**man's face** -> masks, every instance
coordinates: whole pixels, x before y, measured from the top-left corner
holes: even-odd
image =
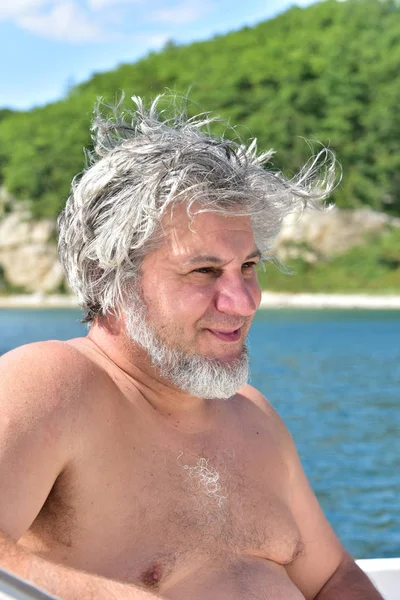
[[[215,369],[235,386],[234,377],[240,379],[239,388],[247,377],[247,363],[245,340],[261,298],[255,266],[259,259],[259,252],[255,245],[252,227],[248,217],[226,216],[210,212],[199,214],[190,223],[185,206],[180,205],[175,208],[172,217],[165,218],[163,223],[165,238],[162,247],[148,254],[143,261],[141,279],[141,292],[143,308],[142,319],[145,323],[144,329],[134,315],[135,309],[133,305],[127,326],[132,338],[146,348],[155,363],[160,354],[159,364],[176,359],[164,351],[169,349],[179,356],[180,370],[195,369],[194,364],[189,365],[188,359],[195,358],[199,367],[207,365]],[[201,375],[202,379],[210,379],[213,375],[204,371]],[[176,383],[182,378],[171,376]],[[194,395],[207,395],[205,390]],[[155,342],[157,348],[150,349]],[[227,395],[233,395],[230,388]],[[190,376],[193,381],[194,371]]]

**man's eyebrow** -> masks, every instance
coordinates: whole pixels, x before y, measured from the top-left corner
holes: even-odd
[[[224,261],[216,256],[210,255],[197,255],[187,260],[187,265],[192,265],[200,263],[216,264],[220,264]],[[245,262],[251,259],[256,258],[261,259],[262,253],[257,249],[246,257],[244,261]]]
[[[262,258],[262,254],[260,250],[258,249],[257,249],[245,258],[246,261],[251,259],[256,258],[260,259]]]

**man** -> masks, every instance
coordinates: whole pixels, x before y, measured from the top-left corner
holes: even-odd
[[[60,218],[60,257],[72,288],[78,296],[90,327],[87,338],[27,345],[10,353],[1,359],[0,500],[0,565],[63,599],[136,600],[163,598],[174,600],[373,600],[382,598],[337,540],[308,484],[289,433],[269,403],[248,382],[248,363],[245,340],[261,297],[255,266],[270,253],[271,244],[283,217],[298,205],[323,199],[333,187],[334,163],[326,165],[323,180],[315,180],[315,160],[293,182],[262,167],[272,154],[257,155],[254,141],[248,149],[202,131],[212,121],[208,116],[186,120],[177,113],[172,119],[160,118],[157,99],[148,111],[136,97],[137,110],[128,124],[119,115],[111,124],[98,115],[95,122],[97,159],[73,185],[68,203]]]

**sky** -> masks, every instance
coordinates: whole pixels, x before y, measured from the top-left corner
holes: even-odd
[[[122,63],[132,63],[152,50],[159,50],[169,39],[179,44],[211,38],[214,34],[222,34],[271,18],[294,4],[301,6],[311,4],[313,0],[0,0],[0,108],[27,109],[62,98],[71,86],[86,80],[94,73],[110,70]]]

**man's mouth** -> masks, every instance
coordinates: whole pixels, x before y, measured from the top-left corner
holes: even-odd
[[[207,332],[208,331],[220,340],[222,341],[229,342],[236,342],[240,340],[241,336],[241,328],[237,328],[239,329],[225,331],[221,330],[211,329],[207,329]]]

